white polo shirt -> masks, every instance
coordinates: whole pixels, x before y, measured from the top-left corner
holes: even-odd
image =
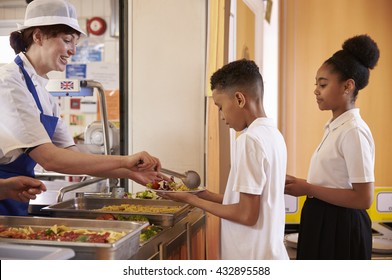
[[[22,153],[25,148],[34,147],[41,144],[53,142],[57,146],[62,148],[74,145],[73,139],[69,133],[68,128],[60,117],[52,141],[49,137],[44,127],[40,121],[40,112],[32,95],[28,89],[22,73],[16,63],[11,63],[0,67],[0,160],[0,164],[5,164],[14,160]],[[25,69],[30,76],[38,94],[43,110],[45,114],[59,117],[59,109],[57,104],[54,99],[45,88],[48,80],[37,75],[36,71],[23,53],[18,54],[23,61]]]
[[[326,187],[352,189],[352,183],[359,183],[374,182],[375,144],[370,129],[360,116],[359,109],[355,108],[347,111],[333,121],[326,124],[323,139],[318,147],[312,156],[307,181],[312,184],[321,185]]]
[[[287,157],[286,146],[283,137],[275,125],[272,119],[264,118],[257,118],[236,140],[235,159],[232,164],[224,196],[223,204],[231,204],[238,203],[240,198],[240,192],[260,195],[260,204],[259,217],[255,226],[247,226],[224,219],[221,220],[221,249],[222,259],[289,259],[284,244],[285,209],[284,192]]]

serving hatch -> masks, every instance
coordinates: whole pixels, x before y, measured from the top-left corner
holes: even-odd
[[[95,259],[102,260],[106,259],[110,260],[123,259],[128,259],[138,252],[139,247],[140,231],[149,224],[148,223],[134,222],[78,219],[65,218],[35,217],[5,216],[0,216],[0,225],[4,227],[12,227],[19,228],[30,227],[34,230],[44,230],[55,225],[69,227],[73,229],[85,229],[95,231],[107,231],[124,232],[125,235],[113,243],[94,243],[69,241],[20,239],[8,238],[0,238],[0,242],[12,244],[32,245],[47,246],[65,248],[70,248],[76,253],[73,259],[86,260]]]
[[[127,199],[87,197],[77,197],[75,198],[42,208],[41,211],[44,211],[55,217],[85,218],[90,219],[95,219],[104,214],[120,215],[124,217],[135,216],[143,216],[147,218],[151,224],[163,226],[172,226],[187,215],[191,207],[189,204],[167,200]],[[112,206],[121,205],[123,204],[136,205],[154,209],[154,207],[158,209],[162,207],[174,207],[175,211],[169,213],[141,211],[135,212],[116,211],[106,210],[99,210],[105,207]]]

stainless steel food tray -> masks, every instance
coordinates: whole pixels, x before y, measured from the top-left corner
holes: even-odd
[[[120,259],[128,259],[138,251],[140,239],[140,232],[148,223],[120,221],[93,220],[62,218],[34,217],[0,216],[0,225],[7,227],[30,227],[34,229],[44,229],[56,225],[62,225],[74,228],[80,228],[92,230],[110,230],[120,232],[126,232],[125,236],[113,243],[98,243],[76,242],[37,240],[29,240],[6,238],[0,238],[0,242],[16,244],[48,246],[53,246],[72,249],[76,253],[73,259],[86,260],[95,259],[102,260],[107,259],[111,260]]]
[[[100,198],[92,197],[79,197],[42,208],[41,211],[49,212],[53,216],[57,217],[86,218],[93,219],[105,213],[108,213],[116,215],[129,216],[141,215],[146,217],[152,225],[153,224],[163,226],[172,226],[177,222],[186,216],[190,209],[190,205],[169,200],[155,200],[133,199]],[[175,213],[154,213],[132,212],[102,211],[96,211],[104,206],[117,205],[122,204],[131,204],[149,206],[178,206],[182,207]]]

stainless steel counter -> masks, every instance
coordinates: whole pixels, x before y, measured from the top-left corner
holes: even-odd
[[[43,193],[39,194],[35,200],[31,200],[29,204],[29,215],[46,215],[39,210],[42,208],[57,203],[57,198],[61,189],[75,184],[75,182],[69,182],[62,180],[56,180],[54,181],[41,181],[47,186],[47,191]],[[86,192],[101,193],[107,188],[107,184],[106,179],[97,183],[90,184],[81,188],[65,193],[63,199],[64,200],[70,199],[75,197],[77,193],[81,192],[82,193]]]
[[[152,238],[140,247],[138,251],[131,259],[136,260],[147,260],[151,259],[160,260],[171,258],[172,252],[177,251],[180,247],[185,247],[186,255],[186,259],[192,259],[194,254],[204,255],[205,249],[205,243],[202,239],[200,246],[194,246],[192,240],[199,230],[201,230],[205,225],[205,212],[197,208],[193,208],[188,215],[171,227],[165,229],[156,236]],[[195,252],[200,249],[203,252]]]
[[[205,212],[197,208],[191,208],[191,211],[172,226],[164,227],[163,231],[140,246],[138,252],[130,259],[192,259],[194,254],[199,258],[205,258],[205,232],[203,229],[205,226]],[[48,189],[48,191],[38,196],[36,200],[31,201],[29,207],[29,214],[36,216],[47,216],[51,217],[51,213],[46,213],[40,209],[57,203],[57,197],[60,189],[68,186],[74,184],[73,182],[59,181],[44,181]],[[84,192],[91,193],[100,193],[106,186],[106,181],[101,182],[89,185],[82,188],[65,194],[64,200],[73,199],[79,191],[80,194]],[[174,252],[181,248],[181,256],[174,256]],[[193,239],[202,239],[196,241]]]

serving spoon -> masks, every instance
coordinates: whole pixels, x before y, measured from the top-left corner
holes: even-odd
[[[161,172],[169,175],[174,176],[178,178],[190,189],[194,189],[200,186],[201,181],[200,177],[198,173],[192,170],[189,170],[182,174],[175,171],[170,170],[163,168],[161,168]]]

